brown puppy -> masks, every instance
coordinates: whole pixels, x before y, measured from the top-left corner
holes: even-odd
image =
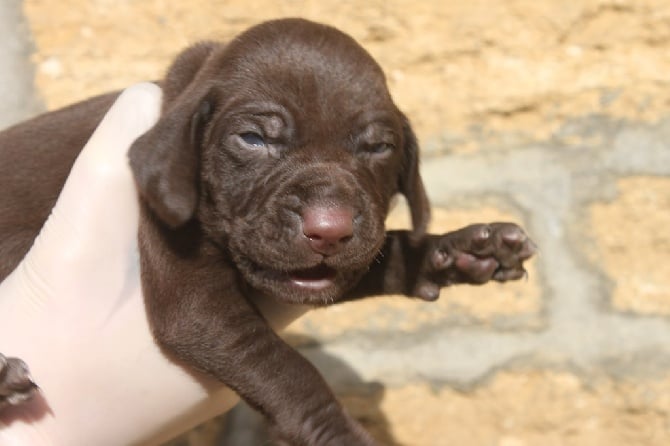
[[[418,147],[409,123],[391,100],[381,68],[353,39],[332,28],[295,18],[264,23],[249,30],[227,45],[206,42],[187,49],[175,61],[161,85],[164,91],[163,114],[157,125],[135,142],[129,154],[142,205],[139,233],[143,289],[154,336],[165,352],[192,368],[218,378],[266,416],[284,441],[294,445],[369,445],[375,442],[344,412],[317,371],[273,332],[249,298],[258,293],[286,302],[322,305],[378,294],[404,294],[434,301],[443,285],[516,279],[525,275],[522,263],[534,253],[534,245],[516,225],[500,223],[472,226],[439,236],[424,234],[430,214],[418,168]],[[47,216],[77,154],[117,95],[112,93],[37,118],[0,133],[0,280],[22,259]],[[393,196],[400,193],[408,199],[414,230],[386,232],[383,225]],[[31,179],[39,171],[41,182]]]

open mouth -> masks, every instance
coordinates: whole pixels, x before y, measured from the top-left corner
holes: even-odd
[[[319,290],[324,289],[332,285],[337,273],[334,269],[322,264],[306,269],[294,271],[289,274],[290,281],[295,285],[302,288],[306,288],[312,290]]]

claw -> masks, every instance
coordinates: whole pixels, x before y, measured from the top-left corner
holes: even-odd
[[[494,280],[501,282],[512,280],[517,280],[523,278],[528,278],[527,272],[522,266],[518,269],[500,269],[495,272],[492,276]]]
[[[538,251],[538,247],[531,239],[527,238],[522,250],[518,253],[520,261],[524,261],[535,255]]]

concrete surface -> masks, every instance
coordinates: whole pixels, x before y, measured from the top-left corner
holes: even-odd
[[[670,5],[662,0],[586,0],[568,3],[556,0],[452,1],[268,1],[114,2],[106,0],[25,0],[0,3],[0,86],[19,97],[33,111],[31,59],[35,64],[35,88],[49,108],[140,80],[159,77],[172,56],[185,45],[202,38],[227,38],[262,19],[297,14],[335,24],[361,41],[386,69],[393,94],[415,124],[424,147],[422,170],[435,211],[432,231],[447,231],[472,222],[508,219],[523,223],[542,251],[530,266],[529,280],[511,284],[447,288],[434,305],[389,296],[312,312],[288,329],[285,336],[321,369],[344,404],[383,444],[416,446],[659,445],[670,444],[670,68]],[[222,417],[174,440],[170,445],[264,445],[262,422],[242,405],[226,419]],[[0,120],[14,120],[24,115],[13,108],[0,108]],[[388,225],[403,226],[407,220],[401,203]],[[32,34],[12,31],[21,22],[20,5]]]

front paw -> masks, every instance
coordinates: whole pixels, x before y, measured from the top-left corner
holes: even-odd
[[[522,263],[534,255],[538,248],[518,225],[511,223],[492,223],[490,224],[474,224],[453,232],[446,233],[441,236],[428,236],[424,261],[417,282],[415,293],[418,297],[428,300],[437,299],[441,287],[459,283],[482,284],[492,280],[502,282],[519,279],[526,276],[526,271]]]
[[[31,378],[27,365],[21,359],[15,358],[8,358],[0,354],[0,409],[8,405],[15,405],[28,400],[34,395],[38,388]]]

